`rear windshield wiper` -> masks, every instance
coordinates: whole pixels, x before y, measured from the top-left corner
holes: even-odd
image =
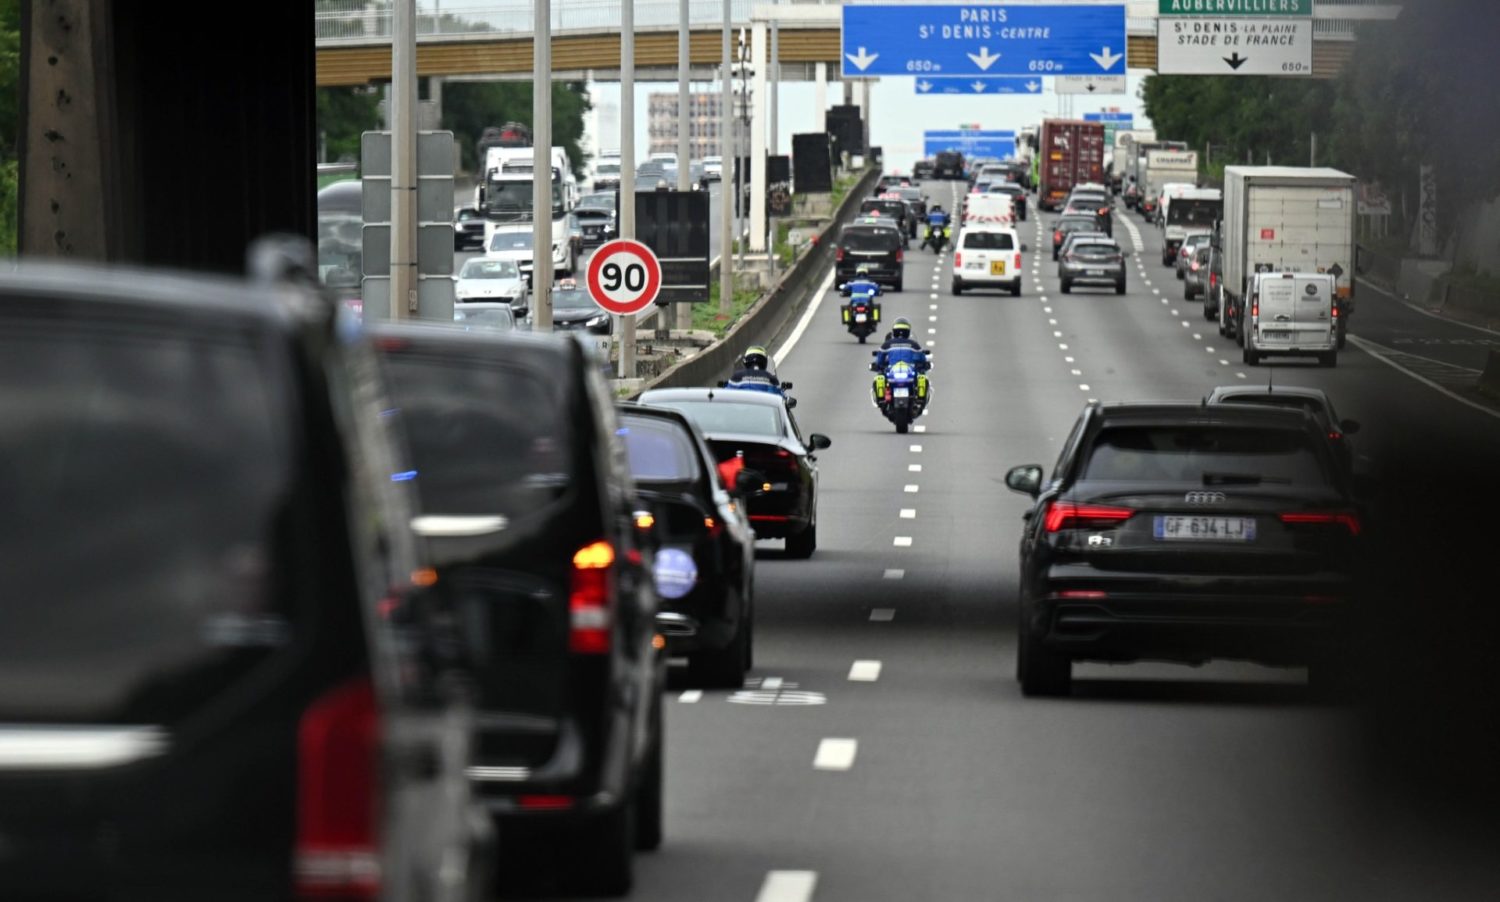
[[[1203,472],[1202,481],[1204,485],[1214,486],[1227,485],[1258,485],[1264,483],[1274,483],[1289,484],[1292,480],[1279,477],[1265,477],[1254,474],[1215,472]]]

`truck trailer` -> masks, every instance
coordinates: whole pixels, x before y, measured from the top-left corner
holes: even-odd
[[[1038,206],[1044,210],[1055,210],[1062,206],[1074,186],[1085,182],[1104,183],[1105,132],[1103,123],[1078,120],[1048,120],[1043,122],[1038,156],[1039,164]]]

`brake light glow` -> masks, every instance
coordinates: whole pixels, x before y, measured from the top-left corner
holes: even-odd
[[[615,551],[607,541],[597,541],[580,549],[574,556],[570,592],[570,651],[581,654],[607,654],[611,649],[611,631],[610,590]]]
[[[379,779],[379,717],[373,686],[367,677],[358,677],[332,689],[313,702],[300,719],[298,738],[297,826],[294,882],[301,898],[373,899],[379,897],[381,884],[376,786]]]
[[[1195,273],[1199,271],[1200,265],[1196,260],[1190,264],[1190,270]]]
[[[896,248],[896,262],[899,263],[903,262],[904,257],[902,248]]]
[[[1049,503],[1044,520],[1044,524],[1047,532],[1054,533],[1066,528],[1083,528],[1115,525],[1131,518],[1136,511],[1129,508],[1104,505],[1077,504],[1072,502],[1054,501]]]
[[[1022,259],[1021,254],[1017,253],[1014,259],[1014,265],[1015,269],[1019,272],[1022,268]]]
[[[845,257],[845,250],[842,246],[836,249],[836,261],[842,261]]]
[[[1061,230],[1056,230],[1054,233],[1054,244],[1060,244],[1063,238],[1063,234]]]
[[[573,807],[574,801],[572,797],[562,795],[540,794],[519,795],[516,800],[517,806],[523,810],[567,810]]]
[[[1061,600],[1100,600],[1108,597],[1106,592],[1094,590],[1064,590],[1057,593],[1055,597]]]
[[[1212,288],[1217,286],[1218,278],[1217,274],[1210,272],[1210,287]]]
[[[962,257],[961,253],[955,253],[954,258],[954,262],[953,264],[955,268],[960,268],[962,265]]]
[[[1283,513],[1278,516],[1283,523],[1290,525],[1341,525],[1348,529],[1350,536],[1358,536],[1361,532],[1361,523],[1357,514],[1350,512],[1334,512],[1305,512]]]
[[[1258,319],[1259,314],[1259,310],[1258,301],[1251,304],[1251,318]]]

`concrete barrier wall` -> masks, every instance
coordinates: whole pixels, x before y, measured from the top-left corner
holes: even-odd
[[[641,391],[657,388],[711,386],[732,372],[745,348],[761,344],[772,350],[780,338],[789,331],[834,261],[836,240],[840,228],[855,217],[861,201],[869,195],[880,175],[879,170],[869,168],[851,188],[829,222],[818,235],[815,246],[778,280],[740,319],[723,338],[644,384]]]

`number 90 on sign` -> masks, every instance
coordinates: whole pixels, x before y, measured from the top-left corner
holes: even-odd
[[[590,260],[587,272],[587,286],[591,297],[600,308],[614,315],[626,315],[643,312],[654,303],[659,293],[662,279],[659,261],[651,250],[639,242],[618,238],[600,247]]]

